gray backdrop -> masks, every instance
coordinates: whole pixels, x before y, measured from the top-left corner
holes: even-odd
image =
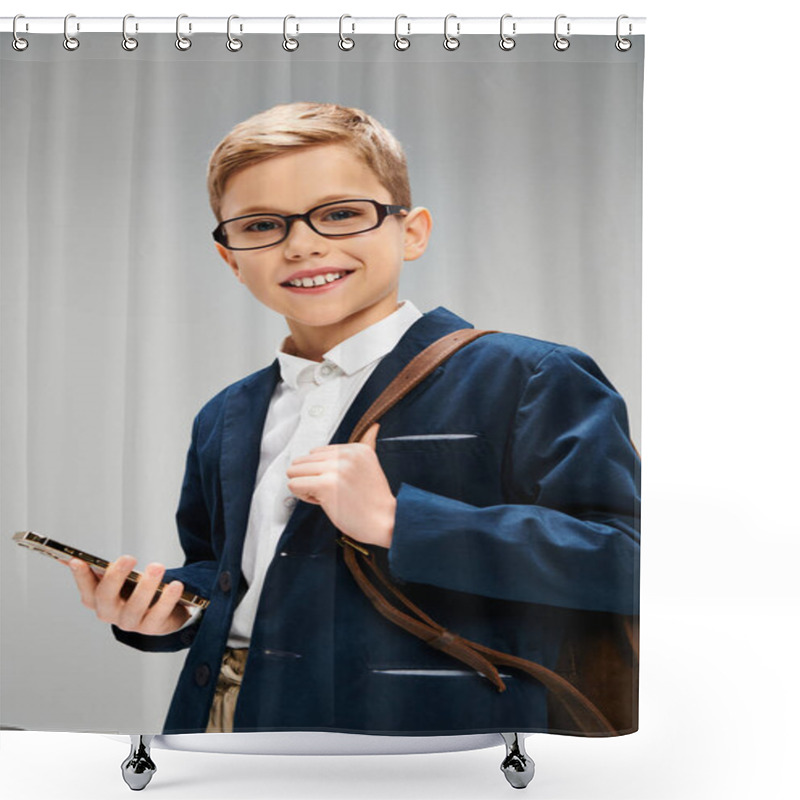
[[[3,725],[42,730],[159,732],[184,654],[143,654],[116,643],[106,626],[81,606],[68,569],[11,544],[13,531],[29,528],[113,560],[123,552],[173,565],[182,560],[173,521],[192,418],[204,401],[225,385],[269,363],[286,330],[284,321],[258,304],[234,278],[213,247],[210,232],[215,224],[205,193],[205,169],[211,150],[235,123],[273,104],[295,100],[332,101],[364,108],[396,134],[408,154],[414,203],[431,209],[435,228],[426,256],[406,265],[400,295],[426,310],[443,304],[480,327],[497,328],[575,345],[593,356],[628,401],[634,439],[638,443],[640,404],[641,107],[644,39],[636,36],[630,53],[618,53],[611,37],[574,37],[569,51],[557,53],[549,36],[525,36],[510,53],[499,50],[497,36],[465,36],[458,51],[445,52],[439,36],[416,36],[409,51],[396,52],[390,36],[357,36],[354,51],[342,53],[332,35],[303,35],[298,52],[284,53],[279,36],[247,36],[241,53],[228,53],[221,35],[196,35],[190,51],[176,51],[173,34],[147,35],[132,54],[121,49],[119,34],[86,34],[77,52],[65,52],[59,35],[29,35],[29,50],[17,54],[3,36],[0,58],[1,383],[0,546],[2,582],[0,711]]]

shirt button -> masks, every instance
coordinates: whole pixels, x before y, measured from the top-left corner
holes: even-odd
[[[331,365],[325,364],[321,369],[320,371],[323,376],[327,376],[330,375],[333,370],[333,368]]]
[[[284,505],[288,508],[292,508],[296,505],[297,499],[293,496],[289,496],[284,499]]]
[[[315,417],[319,417],[324,414],[325,410],[323,406],[319,405],[315,405],[310,408],[308,412],[310,416]]]

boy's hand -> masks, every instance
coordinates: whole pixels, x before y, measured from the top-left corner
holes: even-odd
[[[84,605],[94,611],[100,621],[116,625],[123,630],[152,635],[163,635],[179,629],[189,618],[189,611],[178,602],[184,587],[178,580],[169,583],[155,604],[149,606],[166,569],[158,563],[149,564],[127,600],[119,595],[126,577],[136,564],[136,560],[130,556],[122,556],[110,565],[102,577],[98,577],[85,562],[74,558],[68,562],[73,574]]]
[[[376,422],[364,435],[360,442],[313,448],[308,455],[297,457],[287,470],[288,486],[291,492],[306,502],[320,505],[336,528],[355,540],[390,548],[394,525],[396,502],[377,457],[375,447],[379,426]]]

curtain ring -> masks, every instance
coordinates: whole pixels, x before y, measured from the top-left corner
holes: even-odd
[[[566,19],[568,15],[560,14],[555,17],[554,26],[554,32],[555,38],[554,43],[554,47],[557,51],[562,52],[569,48],[570,44],[569,40],[558,32],[558,24],[560,19]],[[567,36],[569,36],[571,26],[569,22],[567,24]]]
[[[340,17],[339,22],[339,40],[338,45],[341,50],[346,51],[352,50],[355,44],[354,39],[345,37],[343,33],[343,21],[346,19],[352,19],[351,15],[345,14]],[[355,26],[352,22],[352,32],[355,32]]]
[[[505,34],[504,29],[504,24],[505,20],[513,16],[510,14],[503,14],[500,20],[500,39],[499,46],[502,50],[507,51],[512,49],[515,47],[516,41],[512,36]],[[516,34],[516,26],[515,22],[512,22],[512,34]]]
[[[395,19],[395,36],[394,47],[399,51],[407,50],[411,45],[410,39],[399,36],[399,20],[402,18],[407,20],[407,15],[398,15]],[[410,35],[410,23],[407,23],[408,30],[407,35]]]
[[[122,23],[122,35],[123,37],[121,45],[123,49],[130,52],[136,49],[139,43],[137,39],[128,35],[126,27],[127,25],[127,20],[135,17],[131,13],[124,16]],[[136,28],[138,31],[138,24]]]
[[[68,30],[68,22],[70,18],[75,18],[76,14],[66,14],[64,21],[64,36],[63,47],[69,51],[74,51],[79,47],[80,43],[78,39],[69,35]],[[79,30],[79,25],[76,24],[76,30]]]
[[[238,15],[232,15],[228,17],[227,26],[227,39],[226,46],[229,51],[234,52],[238,52],[243,46],[243,40],[233,37],[231,31],[231,23],[233,19],[239,19]]]
[[[12,29],[13,36],[12,45],[16,51],[23,51],[28,47],[29,43],[26,39],[20,37],[17,32],[17,20],[23,18],[27,18],[23,15],[19,14],[13,18]]]
[[[295,19],[297,18],[291,15],[287,15],[284,19],[283,30],[283,34],[284,40],[282,44],[284,50],[291,52],[295,51],[299,46],[299,40],[288,35],[287,24],[290,19]],[[299,25],[296,25],[296,32],[299,33]]]
[[[176,39],[175,44],[176,48],[182,51],[188,50],[192,46],[192,41],[188,38],[182,35],[180,29],[180,25],[181,19],[188,18],[188,14],[179,14],[176,20]],[[189,25],[189,30],[191,33],[191,22]]]
[[[448,32],[448,23],[450,19],[458,17],[454,14],[449,14],[445,17],[444,24],[444,38],[443,45],[446,50],[452,51],[456,50],[460,45],[460,41],[457,37],[460,32],[460,22],[456,22],[456,36],[451,36]]]
[[[621,52],[625,52],[632,48],[632,43],[630,39],[624,38],[622,37],[620,32],[621,26],[620,24],[622,19],[629,19],[628,15],[621,15],[617,18],[616,25],[616,36],[617,40],[615,44],[616,49]],[[630,23],[628,25],[628,35],[630,35],[632,31],[632,27]]]

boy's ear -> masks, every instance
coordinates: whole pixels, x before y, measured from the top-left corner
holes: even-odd
[[[415,207],[403,218],[404,228],[404,261],[411,261],[420,257],[426,251],[432,228],[432,218],[428,209],[423,207]]]
[[[216,249],[222,258],[231,268],[234,274],[240,282],[242,281],[239,268],[235,258],[235,255],[220,244],[221,243],[215,242]]]

